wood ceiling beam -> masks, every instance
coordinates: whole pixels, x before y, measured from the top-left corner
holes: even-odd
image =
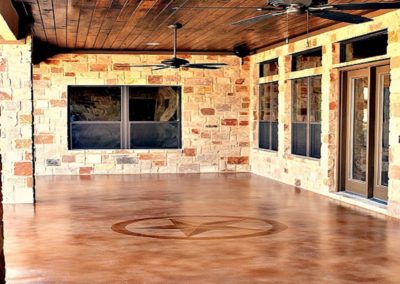
[[[19,28],[19,17],[11,2],[11,0],[1,0],[0,3],[0,36],[3,40],[12,41],[17,39]]]

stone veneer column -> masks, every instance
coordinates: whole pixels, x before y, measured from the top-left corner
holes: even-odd
[[[32,125],[31,74],[31,45],[29,39],[27,43],[13,42],[0,45],[0,127],[1,131],[0,138],[0,151],[2,158],[2,174],[1,172],[2,183],[3,203],[30,203],[34,202],[33,189],[32,144]]]
[[[388,209],[392,215],[399,217],[400,215],[400,136],[400,86],[399,82],[400,78],[400,29],[397,25],[389,30],[388,49],[388,54],[392,56],[390,61],[391,69],[390,104],[390,111],[389,142],[390,146],[389,163],[389,194]],[[400,20],[400,14],[397,14],[397,20]]]

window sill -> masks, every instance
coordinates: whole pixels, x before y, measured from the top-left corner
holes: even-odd
[[[370,63],[377,61],[386,60],[390,59],[390,56],[386,55],[382,55],[380,56],[371,57],[357,60],[356,60],[340,63],[335,64],[334,63],[333,68],[341,68],[350,67],[356,65]],[[359,67],[358,65],[357,68]]]
[[[278,156],[278,151],[274,150],[266,149],[262,148],[258,148],[256,147],[252,149],[256,151],[268,153],[275,154],[275,156]]]
[[[316,158],[305,156],[304,156],[293,154],[288,155],[293,158],[302,162],[305,161],[316,162],[314,163],[318,162],[318,164],[320,164],[321,158]]]
[[[284,79],[290,80],[308,77],[320,76],[323,72],[323,67],[321,66],[319,67],[311,68],[297,71],[293,71],[288,73],[286,73],[286,78]]]

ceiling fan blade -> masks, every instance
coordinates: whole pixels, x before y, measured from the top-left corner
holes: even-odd
[[[372,19],[364,17],[358,15],[354,15],[345,13],[329,11],[323,10],[325,11],[314,12],[310,13],[310,15],[318,17],[335,21],[342,22],[357,24],[372,21]]]
[[[386,9],[395,9],[400,8],[400,1],[397,1],[393,2],[381,2],[361,3],[353,3],[339,4],[329,5],[331,6],[335,9],[340,10],[365,10]]]
[[[156,64],[154,65],[135,65],[119,64],[121,65],[117,64],[115,65],[118,67],[135,67],[133,68],[140,67],[138,68],[143,67],[161,67],[165,65]]]
[[[264,14],[250,18],[242,20],[232,23],[232,25],[240,25],[244,24],[255,23],[264,20],[272,18],[276,16],[280,16],[281,15],[286,14],[286,12],[277,12],[279,13]]]
[[[206,69],[213,70],[222,68],[219,66],[210,66],[198,64],[189,64],[181,67],[184,67],[196,69]]]
[[[225,63],[195,63],[193,64],[188,64],[191,66],[202,66],[217,67],[221,67],[229,65]]]
[[[244,6],[235,6],[231,7],[227,6],[188,6],[184,7],[175,7],[171,8],[174,10],[189,9],[199,10],[204,9],[248,9],[262,11],[270,11],[279,10],[278,8],[274,7],[267,7],[269,6],[264,7]]]
[[[159,66],[161,67],[152,68],[152,71],[154,71],[166,69],[171,68],[168,66]]]

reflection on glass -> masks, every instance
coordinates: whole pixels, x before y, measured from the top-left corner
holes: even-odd
[[[296,155],[308,156],[307,155],[307,124],[301,123],[293,123],[292,126],[292,153]]]
[[[70,109],[70,121],[121,121],[121,91],[120,87],[69,87]]]
[[[366,181],[367,161],[367,156],[368,112],[368,96],[369,92],[368,87],[368,77],[353,79],[353,115],[352,128],[353,132],[352,155],[352,179],[362,181]]]
[[[262,86],[261,84],[260,95],[260,120],[263,121],[270,121],[271,113],[271,84],[263,84]]]
[[[315,77],[311,78],[311,82],[310,88],[311,86],[310,95],[310,122],[321,122],[321,78],[319,77]]]
[[[170,148],[179,148],[179,131],[178,122],[170,122],[168,123],[157,123],[153,124],[143,123],[135,123],[131,124],[131,148],[135,148],[138,149],[143,148],[147,149]]]
[[[390,104],[390,93],[389,89],[390,85],[390,78],[389,74],[386,74],[381,77],[383,89],[381,90],[382,100],[382,109],[381,114],[382,112],[381,123],[382,123],[381,128],[381,140],[382,138],[381,145],[381,153],[380,151],[381,159],[381,163],[380,167],[381,173],[381,185],[388,186],[389,176],[388,178],[389,158],[389,127],[390,107],[389,102]]]
[[[119,149],[121,146],[120,137],[120,123],[87,123],[83,124],[72,124],[71,129],[72,134],[71,149]]]
[[[363,36],[360,38],[355,38],[340,44],[341,56],[341,62],[345,62],[383,55],[387,54],[388,39],[388,35],[387,31],[384,33],[380,32],[380,33],[367,36]]]
[[[278,122],[271,122],[271,150],[276,151],[278,150]]]
[[[293,105],[293,122],[307,122],[308,108],[308,78],[301,78],[303,79],[298,79],[294,80],[294,84]]]
[[[321,47],[316,49],[312,50],[298,54],[293,55],[292,62],[293,62],[292,71],[297,71],[322,66],[322,51]]]
[[[279,87],[278,82],[271,82],[273,83],[262,84],[260,87],[260,111],[259,134],[259,147],[265,149],[274,150],[274,151],[278,149],[278,125],[279,91]]]
[[[278,59],[266,62],[264,62],[260,63],[260,77],[262,77],[276,75],[278,74]]]
[[[260,121],[259,126],[259,147],[265,149],[270,149],[270,122]]]
[[[178,110],[179,100],[178,89],[175,87],[129,87],[129,121],[176,121],[178,116]]]
[[[311,124],[310,127],[310,157],[317,158],[321,158],[321,124]]]

